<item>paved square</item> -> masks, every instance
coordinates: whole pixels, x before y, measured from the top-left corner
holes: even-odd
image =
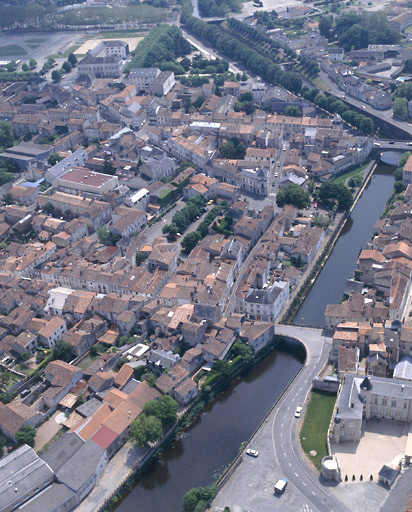
[[[362,436],[360,442],[345,442],[337,444],[331,444],[331,450],[337,457],[341,468],[342,484],[344,484],[345,475],[348,475],[349,483],[352,481],[352,475],[355,475],[356,483],[360,481],[360,475],[363,475],[363,480],[369,480],[371,474],[373,477],[373,481],[377,481],[379,471],[384,464],[390,465],[399,463],[404,454],[408,435],[408,426],[404,423],[387,420],[371,420],[363,422]]]
[[[136,48],[137,44],[144,38],[142,37],[134,37],[130,38],[119,37],[117,38],[93,39],[89,39],[82,44],[74,53],[77,55],[85,55],[90,50],[94,49],[97,45],[103,41],[120,40],[128,44],[129,46],[129,50],[132,51]]]

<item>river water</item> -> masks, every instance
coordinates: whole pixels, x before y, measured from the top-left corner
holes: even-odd
[[[195,425],[178,441],[169,449],[164,452],[164,457],[152,467],[120,505],[117,510],[121,512],[180,512],[184,494],[193,487],[210,485],[234,459],[238,454],[240,445],[249,438],[304,362],[305,353],[301,345],[291,344],[287,346],[281,345],[260,362],[244,377],[235,379],[229,389],[220,395],[214,403],[207,408]]]
[[[386,202],[392,192],[394,180],[393,173],[394,167],[380,163],[375,171],[367,187],[355,207],[351,216],[347,221],[337,242],[331,254],[294,318],[294,324],[324,327],[324,312],[327,304],[335,304],[340,302],[342,298],[346,280],[352,277],[360,250],[365,248],[373,233],[374,226],[385,208]],[[396,165],[401,154],[394,152],[388,152],[385,156],[386,162]]]

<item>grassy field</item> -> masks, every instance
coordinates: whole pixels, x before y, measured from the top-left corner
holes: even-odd
[[[328,430],[334,405],[336,400],[336,395],[312,390],[309,404],[305,414],[304,421],[300,434],[300,439],[303,450],[319,471],[321,468],[321,461],[323,457],[327,455],[326,440]],[[309,452],[316,451],[316,456],[311,456]]]
[[[12,44],[14,45],[9,45],[1,46],[0,49],[0,57],[9,57],[26,55],[27,53],[22,47]]]
[[[369,161],[359,166],[354,169],[347,172],[337,177],[332,180],[334,183],[344,183],[352,177],[354,176],[361,175],[369,164],[370,163]]]

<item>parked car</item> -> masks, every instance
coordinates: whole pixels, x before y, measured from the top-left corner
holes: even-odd
[[[257,450],[251,449],[247,449],[246,451],[246,455],[247,454],[251,456],[256,458],[257,457],[258,457],[259,452]]]

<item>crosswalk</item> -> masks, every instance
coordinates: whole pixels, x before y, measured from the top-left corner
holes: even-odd
[[[312,508],[308,505],[307,504],[303,504],[302,507],[301,507],[299,512],[314,512]]]

